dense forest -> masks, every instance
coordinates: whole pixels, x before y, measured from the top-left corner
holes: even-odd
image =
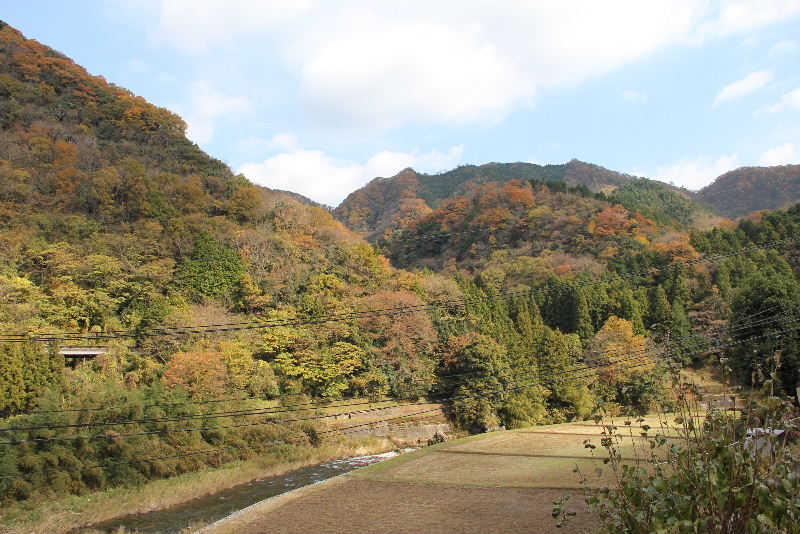
[[[508,167],[519,176],[500,180],[490,166],[458,169],[443,183],[410,171],[351,195],[366,200],[336,211],[352,232],[319,205],[254,185],[186,140],[183,120],[84,70],[63,55],[0,23],[0,408],[5,414],[0,445],[0,499],[10,500],[89,491],[171,476],[296,443],[317,444],[324,436],[315,407],[347,399],[443,401],[457,426],[472,432],[589,417],[592,413],[640,413],[673,402],[660,369],[665,352],[689,365],[717,356],[714,333],[728,329],[742,341],[722,353],[742,382],[760,384],[774,371],[778,388],[790,393],[797,387],[797,332],[786,328],[798,311],[800,255],[797,244],[800,208],[765,213],[709,231],[691,229],[703,210],[681,194],[580,162],[548,167]],[[66,366],[58,344],[103,344],[109,351],[86,362]],[[622,355],[638,356],[635,366],[611,367]],[[372,210],[376,204],[399,210],[387,217]],[[374,232],[379,249],[354,232]],[[752,317],[775,319],[753,326]]]
[[[395,225],[386,229],[378,243],[395,265],[403,267],[441,267],[445,264],[471,267],[486,261],[493,253],[553,258],[562,273],[576,271],[601,272],[603,260],[624,252],[631,252],[656,245],[663,248],[671,242],[689,239],[684,231],[694,222],[708,215],[705,210],[684,197],[644,180],[631,181],[608,194],[593,192],[585,185],[569,186],[564,181],[542,180],[512,180],[504,182],[490,182],[474,189],[470,194],[444,200],[437,209],[394,221]]]
[[[482,185],[492,182],[503,182],[514,180],[560,181],[572,186],[585,186],[594,191],[613,188],[632,181],[633,177],[577,160],[573,160],[563,165],[540,165],[528,163],[511,163],[507,164],[493,163],[479,166],[465,165],[441,174],[431,175],[416,172],[409,168],[390,178],[377,178],[362,188],[350,194],[333,212],[335,217],[351,228],[372,240],[379,237],[389,228],[411,217],[425,213],[440,206],[442,202],[459,196],[469,196]]]
[[[756,211],[787,208],[800,201],[800,165],[785,165],[770,167],[743,167],[724,174],[696,194],[694,199],[723,216],[734,218],[745,217]]]
[[[576,160],[564,164],[543,166],[529,163],[492,163],[479,166],[465,165],[434,176],[406,169],[391,178],[377,178],[348,196],[332,213],[337,219],[372,242],[378,242],[385,234],[409,221],[426,215],[453,199],[474,196],[486,183],[504,183],[512,180],[542,182],[561,182],[568,187],[583,186],[595,193],[602,193],[628,209],[637,211],[661,224],[703,229],[725,223],[721,218],[742,218],[760,210],[785,209],[800,201],[800,166],[748,167],[725,173],[709,185],[696,192],[655,180],[635,177]]]

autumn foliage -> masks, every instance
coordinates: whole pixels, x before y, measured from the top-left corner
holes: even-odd
[[[453,400],[452,423],[469,431],[581,419],[602,408],[632,414],[666,400],[657,371],[585,373],[587,364],[614,364],[622,355],[688,337],[698,325],[725,325],[777,305],[791,311],[798,293],[798,251],[759,251],[704,265],[691,263],[703,254],[730,253],[799,234],[800,214],[795,207],[704,232],[687,230],[696,208],[674,196],[635,183],[633,178],[574,160],[564,165],[494,164],[461,167],[434,177],[407,169],[392,179],[375,179],[333,212],[300,197],[256,186],[206,154],[184,136],[185,123],[175,115],[85,71],[63,55],[0,23],[0,326],[5,334],[70,333],[109,349],[100,357],[66,366],[58,352],[30,342],[0,347],[0,411],[20,413],[3,424],[47,424],[137,419],[129,434],[48,442],[51,433],[15,432],[24,446],[0,445],[2,469],[21,477],[0,481],[0,499],[8,501],[98,490],[170,476],[260,454],[282,439],[301,444],[319,443],[318,425],[310,421],[279,423],[265,416],[246,426],[237,415],[225,416],[216,426],[203,418],[225,409],[249,411],[305,401],[322,404],[350,397]],[[787,365],[775,385],[787,393],[797,388],[796,357],[773,341],[747,348],[761,351],[759,361],[731,351],[739,377],[765,367],[779,348]],[[682,209],[680,217],[640,206],[654,197]],[[201,459],[192,454],[211,448],[227,451]],[[574,381],[547,380],[582,371]],[[170,459],[154,463],[132,461],[152,456]],[[79,469],[111,462],[115,468]]]

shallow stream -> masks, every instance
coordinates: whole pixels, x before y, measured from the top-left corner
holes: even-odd
[[[263,500],[296,489],[375,463],[397,456],[399,452],[394,452],[335,460],[303,468],[278,475],[262,478],[168,508],[147,513],[124,516],[71,531],[75,534],[91,532],[114,533],[121,531],[145,534],[177,534],[191,525],[211,523],[239,510]]]

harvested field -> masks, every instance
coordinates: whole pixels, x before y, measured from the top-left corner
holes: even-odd
[[[256,534],[279,533],[321,533],[328,534],[348,532],[363,533],[465,533],[552,532],[556,531],[569,533],[586,531],[595,526],[594,521],[584,514],[565,529],[557,529],[551,514],[553,503],[566,493],[558,490],[484,487],[438,486],[365,480],[359,477],[344,477],[291,499],[270,501],[246,514],[236,517],[210,531],[216,533]],[[576,495],[572,500],[581,508],[581,499]]]
[[[594,469],[595,460],[554,457],[531,457],[512,455],[449,454],[444,450],[401,465],[377,472],[357,476],[371,480],[397,481],[435,485],[466,485],[580,489],[580,479],[572,470],[578,463],[583,471]]]
[[[524,456],[551,456],[569,458],[585,458],[593,454],[585,447],[584,442],[596,446],[594,457],[605,458],[605,451],[601,448],[599,435],[595,433],[577,436],[573,434],[559,433],[527,432],[520,431],[516,432],[508,432],[491,439],[460,443],[447,448],[448,452],[469,452],[473,453],[519,455]],[[632,451],[634,445],[630,440],[626,440],[618,446],[623,455]]]
[[[603,477],[612,475],[602,461],[606,454],[599,443],[603,427],[585,422],[490,433],[451,441],[405,454],[397,458],[263,502],[204,530],[203,534],[238,533],[320,532],[327,533],[376,532],[432,533],[447,532],[479,533],[488,532],[586,532],[596,528],[596,521],[588,514],[584,503],[580,476],[573,468],[594,476],[596,468],[605,469]],[[570,497],[570,509],[579,513],[565,528],[557,529],[552,516],[553,503],[563,497]],[[641,442],[640,429],[632,426],[621,431],[634,434],[622,440],[621,451],[624,457],[632,453],[633,442]],[[584,447],[585,439],[596,446],[595,450]]]

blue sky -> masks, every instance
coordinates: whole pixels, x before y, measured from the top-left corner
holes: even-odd
[[[5,4],[1,18],[25,34],[65,53],[87,69],[181,115],[189,124],[188,136],[208,152],[263,186],[292,190],[332,206],[375,176],[390,176],[409,165],[424,172],[441,172],[462,164],[521,161],[560,163],[576,158],[616,170],[656,178],[697,190],[724,172],[740,166],[800,163],[800,0],[668,1],[434,1],[210,0],[28,1]]]

